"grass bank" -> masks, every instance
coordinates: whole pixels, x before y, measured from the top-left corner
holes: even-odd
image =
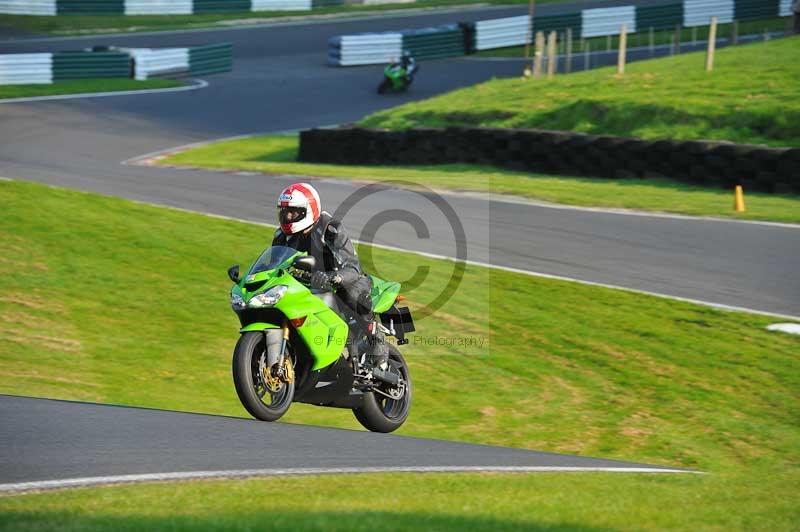
[[[669,180],[594,179],[590,178],[549,176],[462,164],[402,167],[384,166],[347,166],[327,164],[297,163],[298,136],[262,136],[204,145],[166,158],[160,164],[185,165],[216,169],[235,169],[261,172],[269,174],[292,174],[300,176],[333,177],[341,179],[371,181],[402,180],[435,188],[509,194],[536,200],[572,205],[657,211],[693,215],[727,217],[740,219],[800,223],[800,196],[746,192],[746,212],[740,213],[733,212],[733,192],[689,185]]]
[[[156,89],[176,87],[184,85],[181,81],[161,79],[140,81],[129,79],[91,79],[89,80],[81,80],[63,81],[50,84],[8,85],[0,85],[0,100],[27,97],[63,95],[87,93],[109,92],[135,90]]]
[[[713,74],[705,73],[703,52],[628,64],[625,76],[617,76],[614,68],[606,68],[557,77],[552,81],[512,79],[494,80],[429,99],[378,112],[363,119],[361,125],[380,128],[403,129],[424,126],[460,126],[525,127],[640,137],[644,138],[711,139],[776,146],[800,146],[800,101],[797,97],[797,87],[800,83],[800,64],[795,60],[800,51],[800,36],[756,44],[718,50]]]
[[[549,531],[670,530],[794,530],[798,515],[793,495],[797,489],[797,477],[780,472],[763,484],[760,477],[625,475],[621,474],[447,475],[358,475],[175,484],[76,490],[61,493],[0,498],[0,529],[22,532],[38,530],[171,530],[289,530],[334,531],[412,530],[463,531],[545,530]]]
[[[400,529],[420,525],[439,529],[584,528],[740,528],[791,529],[799,516],[792,496],[799,484],[800,424],[796,407],[800,383],[799,338],[763,329],[773,320],[635,294],[467,266],[462,282],[435,316],[420,320],[406,353],[416,384],[414,409],[401,434],[600,456],[704,469],[713,475],[687,478],[562,475],[376,476],[139,486],[0,499],[0,528],[19,530],[57,526],[75,529],[244,529],[256,523],[274,523],[276,528],[363,529],[378,522]],[[238,324],[228,306],[226,266],[252,259],[272,237],[268,228],[22,182],[0,182],[0,387],[0,392],[243,416],[230,379],[230,358]],[[402,280],[419,266],[430,268],[424,283],[406,293],[413,309],[431,301],[450,280],[453,263],[361,246],[360,257],[381,277]],[[294,405],[286,420],[357,429],[350,412]],[[454,337],[484,339],[479,343],[449,345],[425,340]],[[304,497],[271,497],[276,491],[302,493]],[[375,504],[376,492],[388,498],[386,504]]]

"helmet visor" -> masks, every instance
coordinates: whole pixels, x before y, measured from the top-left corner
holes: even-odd
[[[306,215],[306,207],[279,207],[279,224],[290,224],[298,222],[304,219]]]

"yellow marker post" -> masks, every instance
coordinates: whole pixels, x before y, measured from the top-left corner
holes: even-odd
[[[741,185],[737,185],[735,188],[735,197],[734,208],[735,212],[745,212],[745,207],[743,195],[743,189]]]

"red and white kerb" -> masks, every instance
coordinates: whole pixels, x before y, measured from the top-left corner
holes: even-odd
[[[281,231],[288,235],[297,233],[306,229],[312,225],[319,219],[321,211],[321,204],[319,195],[315,189],[309,183],[296,183],[283,190],[279,197],[278,208],[291,207],[306,208],[306,214],[301,218],[296,220],[292,223],[280,223]]]

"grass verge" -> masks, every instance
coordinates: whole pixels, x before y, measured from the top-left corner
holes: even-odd
[[[245,11],[233,13],[205,13],[189,15],[110,15],[106,16],[92,15],[64,15],[56,16],[0,15],[0,27],[5,26],[37,33],[48,33],[64,35],[122,32],[153,31],[225,26],[247,24],[254,24],[289,18],[316,18],[327,15],[356,16],[361,14],[378,13],[388,11],[429,8],[495,4],[500,5],[527,4],[527,0],[417,0],[416,2],[378,5],[355,5],[320,7],[315,7],[313,11],[265,11],[255,12]],[[555,3],[564,2],[569,0],[539,0],[539,3]]]
[[[185,84],[175,80],[158,79],[142,81],[129,79],[91,79],[87,80],[79,80],[65,81],[44,85],[37,84],[23,85],[0,85],[0,100],[27,97],[62,95],[88,93],[169,88],[181,86]]]
[[[362,529],[379,522],[397,530],[419,525],[437,529],[574,528],[792,529],[799,515],[793,496],[799,484],[800,421],[796,407],[800,385],[799,338],[763,329],[773,320],[630,293],[467,266],[462,283],[435,316],[420,321],[406,353],[416,384],[414,409],[402,434],[592,455],[699,468],[714,473],[704,477],[620,477],[608,475],[330,477],[125,487],[1,499],[0,527],[16,530],[54,527],[145,529],[244,529],[256,522],[312,529]],[[226,266],[254,258],[272,235],[263,227],[22,182],[0,182],[0,356],[0,392],[244,416],[230,381],[230,355],[238,325],[227,304]],[[382,277],[401,280],[419,266],[429,269],[424,282],[406,293],[413,309],[434,298],[452,275],[453,263],[361,246],[360,255]],[[293,405],[287,420],[357,429],[350,412]],[[483,338],[483,342],[447,345],[438,338]],[[305,494],[274,498],[275,492]],[[376,493],[388,499],[376,504]]]
[[[494,80],[429,99],[378,112],[363,119],[361,125],[380,128],[401,129],[425,126],[461,126],[526,127],[639,137],[643,138],[712,139],[777,146],[800,146],[800,102],[796,97],[796,88],[800,83],[800,64],[795,59],[800,51],[800,36],[762,43],[722,49],[717,52],[714,73],[705,73],[703,52],[629,64],[625,76],[618,76],[612,67],[558,77],[549,81],[512,79]]]
[[[733,192],[688,185],[675,181],[650,179],[645,180],[603,179],[546,176],[471,165],[448,165],[403,167],[381,166],[347,166],[327,164],[296,163],[298,144],[297,136],[262,136],[215,143],[195,148],[160,160],[161,164],[187,165],[206,168],[247,170],[275,174],[286,174],[370,181],[402,180],[434,188],[510,194],[527,198],[571,205],[647,210],[693,215],[728,217],[739,219],[800,223],[800,196],[747,192],[745,213],[733,212]]]
[[[0,528],[17,532],[40,530],[252,530],[256,529],[332,531],[413,530],[460,531],[544,530],[553,531],[578,530],[793,530],[799,517],[793,495],[797,488],[797,477],[780,472],[774,478],[714,476],[668,476],[607,474],[461,475],[359,475],[155,485],[92,489],[0,499]]]

